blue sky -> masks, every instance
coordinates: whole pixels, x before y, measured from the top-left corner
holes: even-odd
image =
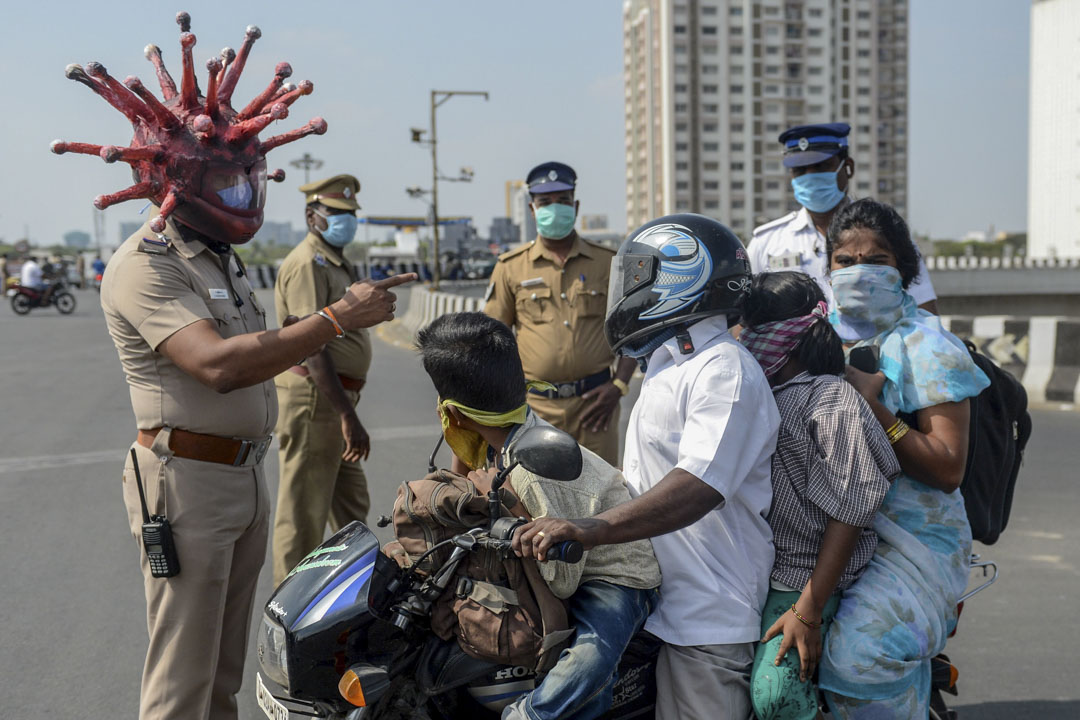
[[[405,196],[405,186],[430,186],[430,153],[409,141],[409,127],[429,127],[429,89],[488,90],[492,99],[455,98],[439,109],[440,164],[445,174],[469,164],[477,174],[473,184],[440,185],[441,214],[472,214],[484,235],[492,216],[504,214],[504,184],[543,160],[561,159],[577,169],[582,212],[607,213],[616,229],[625,225],[623,135],[621,0],[553,0],[540,4],[501,0],[384,0],[321,5],[317,15],[306,4],[277,1],[229,3],[179,0],[176,7],[192,14],[197,68],[224,46],[238,47],[248,23],[263,29],[234,98],[245,103],[269,82],[274,64],[285,59],[294,67],[293,80],[312,79],[316,93],[298,101],[273,133],[299,126],[317,114],[329,121],[329,132],[271,152],[268,165],[288,171],[286,183],[271,186],[266,218],[302,223],[301,173],[287,164],[305,151],[325,160],[321,175],[351,172],[361,178],[364,212],[424,214],[426,206]],[[48,245],[70,229],[92,229],[92,197],[130,184],[125,168],[85,156],[54,156],[47,150],[52,139],[118,144],[128,142],[131,128],[120,114],[62,73],[67,63],[99,60],[119,79],[134,73],[156,90],[152,68],[142,55],[144,44],[158,43],[175,78],[180,71],[175,10],[164,3],[111,0],[107,3],[21,3],[8,9],[0,34],[0,71],[6,79],[9,99],[0,134],[0,155],[7,171],[0,176],[0,238],[11,242],[28,228],[32,241]],[[958,236],[971,229],[1023,230],[1026,226],[1027,114],[1029,3],[1020,0],[911,0],[909,218],[913,229],[940,237]],[[136,219],[143,202],[133,201],[107,210],[106,241],[116,241],[119,222]]]

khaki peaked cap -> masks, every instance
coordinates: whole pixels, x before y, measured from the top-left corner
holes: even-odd
[[[357,178],[348,174],[342,174],[302,185],[298,189],[305,194],[307,204],[318,202],[328,207],[345,210],[357,210],[361,208],[355,197],[360,190],[361,184]]]

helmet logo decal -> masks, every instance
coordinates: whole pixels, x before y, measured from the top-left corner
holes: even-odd
[[[634,240],[656,248],[664,258],[660,261],[657,276],[651,290],[659,295],[658,303],[640,314],[639,319],[645,320],[665,317],[676,313],[699,299],[704,292],[712,271],[712,259],[704,245],[684,226],[672,223],[654,226]]]

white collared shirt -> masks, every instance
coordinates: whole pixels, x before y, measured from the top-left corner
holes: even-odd
[[[757,361],[732,337],[722,316],[713,316],[690,326],[695,352],[684,356],[673,338],[653,352],[629,423],[623,470],[632,495],[637,496],[656,486],[676,466],[716,489],[726,500],[689,527],[651,539],[662,573],[661,602],[644,627],[666,642],[684,646],[750,642],[760,639],[760,612],[765,602],[773,559],[772,533],[766,519],[772,496],[770,463],[776,444],[780,418],[767,381]]]
[[[42,278],[43,274],[40,266],[32,260],[26,260],[23,264],[20,270],[20,285],[26,287],[37,288],[42,286],[43,282]]]
[[[822,289],[830,305],[832,305],[832,291],[829,283],[825,239],[814,225],[807,209],[802,208],[783,217],[756,228],[748,248],[749,259],[754,273],[773,271],[800,271],[814,278]],[[919,256],[919,273],[906,290],[920,305],[933,300],[937,297],[924,262]]]

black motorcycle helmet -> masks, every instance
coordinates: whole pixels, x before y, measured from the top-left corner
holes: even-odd
[[[738,315],[740,301],[750,284],[751,270],[747,254],[741,242],[733,232],[716,220],[697,214],[675,214],[662,217],[645,224],[628,236],[612,260],[605,333],[613,352],[633,357],[645,356],[667,339],[698,320],[713,315]]]

